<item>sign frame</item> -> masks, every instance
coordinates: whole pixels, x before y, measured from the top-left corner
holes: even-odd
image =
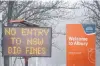
[[[25,26],[27,27],[23,26],[19,27],[15,26],[2,26],[2,42],[1,40],[2,46],[2,56],[17,57],[51,57],[52,53],[52,27],[29,27]],[[5,27],[12,28],[49,28],[50,30],[50,40],[49,38],[50,44],[49,42],[50,46],[49,47],[51,48],[47,49],[50,51],[50,55],[46,56],[30,56],[32,55],[28,56],[24,55],[25,56],[21,56],[17,55],[19,56],[15,55],[17,56],[9,55],[4,55],[4,37],[3,39],[4,35],[4,29]],[[33,53],[33,55],[34,55],[34,54]]]

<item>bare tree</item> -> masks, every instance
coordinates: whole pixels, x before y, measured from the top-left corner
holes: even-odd
[[[3,12],[3,18],[2,23],[6,24],[9,20],[10,19],[14,20],[19,19],[23,19],[27,21],[27,23],[32,25],[36,24],[43,27],[50,26],[53,28],[52,34],[53,36],[51,37],[55,38],[60,34],[62,33],[58,33],[55,31],[56,25],[60,22],[56,21],[56,20],[63,19],[70,19],[72,17],[71,10],[68,9],[74,9],[75,7],[76,6],[72,7],[70,6],[69,3],[61,1],[57,1],[53,2],[55,1],[45,2],[29,1],[22,1],[18,2],[20,1],[14,1],[10,3],[12,4],[9,4],[9,1],[0,1],[0,7],[1,5],[0,10],[0,12]],[[52,43],[53,47],[54,47],[60,50],[61,50],[57,44],[56,45],[55,41],[54,39]],[[21,23],[19,23],[15,25],[19,26],[23,26],[25,25]],[[55,21],[56,22],[52,22],[52,20],[55,20]],[[16,57],[15,60],[16,62]],[[13,7],[12,5],[13,3]],[[15,65],[15,62],[14,63]]]
[[[53,28],[53,38],[58,36],[58,35],[55,30],[56,26],[59,22],[56,21],[56,20],[63,19],[69,19],[71,17],[70,13],[71,15],[71,10],[67,10],[70,9],[76,8],[74,7],[76,6],[72,7],[70,6],[69,3],[61,1],[54,1],[56,2],[52,1],[48,2],[43,3],[45,2],[30,1],[19,1],[21,2],[17,1],[12,1],[11,5],[10,3],[9,5],[9,1],[2,1],[0,2],[2,7],[0,9],[2,13],[3,11],[3,19],[2,21],[4,24],[7,23],[7,20],[9,21],[8,19],[12,19],[13,20],[18,19],[22,19],[27,20],[27,23],[32,24],[30,25],[36,24],[43,27],[48,26],[52,26]],[[21,26],[24,25],[20,23],[18,24],[17,25],[17,26]],[[53,43],[54,47],[56,47],[58,46],[54,44],[54,41]],[[7,19],[7,17],[7,15],[8,17],[10,13],[10,17]],[[52,22],[51,20],[55,20],[55,21],[56,22]],[[9,10],[9,14],[8,12]],[[11,10],[13,11],[10,11]]]
[[[43,23],[46,24],[46,23],[43,22],[49,20],[56,18],[67,18],[63,16],[70,14],[68,13],[71,11],[65,10],[67,8],[68,10],[69,6],[68,8],[68,3],[64,3],[62,1],[50,2],[45,3],[33,1],[30,1],[26,2],[22,1],[20,2],[14,2],[14,8],[13,6],[12,10],[13,8],[12,17],[11,19],[24,19],[29,21],[33,23],[37,23],[38,24],[42,22],[43,25]],[[3,22],[6,22],[7,16],[6,18],[7,12],[7,8],[6,7],[8,6],[6,1],[6,4],[4,1],[3,4],[4,2],[6,6],[5,5],[5,12],[4,12],[5,16],[4,14],[5,18],[3,18]],[[64,6],[65,7],[62,6],[63,4]],[[66,4],[67,4],[66,6],[65,4]],[[3,9],[2,10],[4,11]]]
[[[85,14],[83,15],[87,18],[84,20],[88,20],[92,22],[89,23],[95,23],[96,25],[96,29],[97,27],[96,32],[97,30],[96,35],[96,37],[97,41],[96,39],[97,48],[100,49],[100,1],[96,0],[92,1],[81,1],[80,5],[81,5],[83,9],[84,7]]]

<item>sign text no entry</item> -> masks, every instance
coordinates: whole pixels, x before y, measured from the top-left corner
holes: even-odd
[[[30,27],[32,28],[28,27],[4,27],[3,30],[3,56],[26,56],[41,57],[49,57],[51,56],[51,52],[52,36],[52,29],[48,27],[44,28],[34,28]]]

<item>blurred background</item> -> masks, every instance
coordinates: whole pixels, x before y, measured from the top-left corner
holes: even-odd
[[[66,24],[86,23],[92,24],[92,23],[96,24],[96,58],[96,66],[99,66],[100,64],[100,34],[99,36],[100,30],[100,1],[98,0],[37,0],[39,1],[35,0],[31,1],[25,0],[27,1],[20,0],[17,0],[13,1],[0,1],[0,38],[2,41],[2,25],[8,26],[6,25],[15,26],[26,26],[26,24],[28,25],[30,26],[39,25],[41,27],[52,27],[53,31],[52,29],[52,53],[51,57],[45,57],[47,58],[39,57],[33,57],[29,58],[29,66],[66,66]],[[24,63],[24,59],[20,57],[9,57],[9,66],[25,66]],[[4,66],[4,58],[2,56],[2,44],[0,40],[0,66]],[[9,20],[25,20],[26,22],[27,23],[25,24],[19,23],[14,23],[14,24],[9,22]]]

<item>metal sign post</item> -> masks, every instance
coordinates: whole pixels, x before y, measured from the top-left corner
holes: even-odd
[[[25,66],[28,66],[28,60],[29,58],[28,57],[24,57],[25,61]]]

